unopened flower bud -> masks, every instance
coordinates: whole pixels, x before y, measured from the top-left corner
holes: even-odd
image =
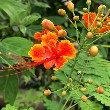
[[[74,16],[73,19],[74,21],[78,21],[79,20],[79,16]]]
[[[93,80],[92,79],[88,79],[89,84],[92,84],[93,82]]]
[[[67,7],[69,11],[73,12],[74,10],[74,4],[70,1],[67,2]]]
[[[63,91],[62,94],[62,96],[65,96],[66,95],[66,91]]]
[[[88,100],[87,96],[83,95],[81,98],[83,102],[86,102]]]
[[[91,5],[91,0],[87,0],[86,3],[87,5]]]
[[[41,24],[42,24],[42,25],[44,29],[55,30],[55,26],[54,26],[53,22],[47,19],[44,19]]]
[[[94,57],[98,54],[98,50],[97,46],[92,46],[89,48],[89,52],[90,56]]]
[[[88,12],[88,9],[87,8],[83,8],[84,13],[85,12]]]
[[[108,22],[107,25],[110,26],[110,22]]]
[[[62,29],[58,31],[58,36],[61,37],[66,37],[67,36],[67,32],[64,30]]]
[[[86,92],[87,90],[88,89],[84,87],[82,88],[81,89],[82,92]]]
[[[99,17],[95,20],[100,21],[101,21],[101,18]]]
[[[11,55],[13,54],[10,52],[8,52],[9,57]]]
[[[97,23],[97,27],[99,27],[99,29],[102,25],[102,23],[98,21]]]
[[[103,5],[101,4],[98,8],[98,13],[101,13],[103,9]]]
[[[54,81],[57,79],[56,76],[52,76],[51,79]]]
[[[66,11],[63,9],[59,9],[58,12],[59,15],[64,16],[66,15]]]
[[[106,7],[107,6],[103,5],[103,9],[106,9]]]
[[[88,32],[86,36],[88,39],[94,38],[93,37],[93,33],[92,32]]]
[[[104,88],[102,87],[97,87],[96,92],[100,94],[103,94],[104,92]]]
[[[44,91],[44,95],[47,96],[51,94],[51,91],[49,89]]]
[[[0,55],[2,55],[2,52],[0,52]]]

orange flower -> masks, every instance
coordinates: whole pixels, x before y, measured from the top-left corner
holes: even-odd
[[[96,18],[96,13],[89,12],[91,13],[87,14],[89,13],[84,13],[82,18],[84,21],[85,27],[88,28],[93,31],[94,29],[96,33],[103,33],[110,30],[110,26],[107,24],[110,22],[110,18],[105,19],[102,23],[102,27],[99,28],[98,25],[97,21],[95,20]],[[98,17],[101,19],[102,19],[102,17],[99,13]]]
[[[96,18],[96,13],[95,13],[89,12],[91,13],[84,13],[82,18],[84,21],[84,25],[85,23],[86,28],[90,28],[90,26],[92,30],[93,29],[97,26],[97,22],[93,20],[97,19]]]
[[[75,50],[74,45],[67,40],[62,40],[60,43],[57,39],[57,37],[56,33],[48,32],[47,34],[43,35],[41,40],[42,40],[41,44],[36,44],[32,47],[31,48],[28,54],[30,54],[28,55],[33,58],[31,59],[35,62],[39,62],[37,63],[41,62],[43,63],[45,68],[48,69],[49,69],[55,66],[55,68],[53,69],[57,70],[61,68],[68,60],[68,58],[74,58],[76,53],[76,48]]]
[[[97,30],[97,33],[103,33],[110,30],[110,25],[107,24],[110,23],[110,18],[108,18],[102,23],[102,27]]]

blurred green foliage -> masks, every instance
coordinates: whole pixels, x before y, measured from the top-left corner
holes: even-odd
[[[69,12],[69,16],[72,20],[72,15],[67,9],[65,5],[66,0],[13,0],[0,0],[0,52],[5,53],[3,54],[8,54],[8,52],[11,52],[17,55],[26,56],[28,56],[28,52],[30,48],[33,44],[34,39],[33,38],[34,33],[42,30],[41,23],[41,21],[45,18],[46,18],[54,22],[55,25],[62,25],[64,29],[66,29],[68,33],[68,36],[73,37],[71,38],[76,37],[75,29],[74,29],[69,21],[63,17],[59,16],[57,12],[58,9],[61,8],[65,9],[68,14]],[[11,105],[6,105],[6,107],[1,109],[4,110],[16,110],[20,107],[25,107],[22,110],[34,110],[30,108],[29,109],[25,109],[27,106],[27,108],[34,105],[36,103],[37,105],[40,101],[44,100],[46,102],[45,105],[50,110],[54,105],[57,109],[59,103],[56,101],[51,101],[39,96],[42,96],[41,92],[40,87],[44,88],[48,88],[48,86],[51,82],[51,76],[54,72],[52,70],[48,71],[44,70],[45,69],[40,66],[35,71],[34,69],[34,75],[37,77],[32,77],[31,75],[27,75],[28,80],[24,79],[20,78],[16,75],[9,77],[4,77],[0,79],[0,89],[2,92],[6,101],[7,102],[11,104]],[[93,109],[95,110],[102,110],[102,109],[104,105],[103,104],[108,107],[110,100],[104,95],[100,95],[94,94],[94,96],[97,100],[102,102],[90,101],[87,103],[80,102],[79,106],[80,106],[82,110],[83,110],[89,105],[98,109]],[[105,59],[110,61],[110,50],[107,45],[109,45],[110,41],[110,37],[108,35],[96,43],[101,46],[99,46],[100,52],[102,56],[101,57]],[[100,79],[97,79],[100,86],[102,80],[107,79],[109,71],[109,67],[104,69],[103,71],[102,67],[107,64],[105,64],[104,60],[102,64],[100,66],[99,61],[100,63],[99,59],[96,59],[96,60],[97,65],[95,66],[100,68],[93,68],[96,70],[96,74],[98,74],[98,70],[102,69],[103,73],[99,75]],[[83,7],[87,7],[86,2],[85,0],[72,0],[72,1],[75,5],[75,13],[80,16],[80,19],[83,12]],[[70,65],[67,64],[62,70],[56,73],[57,76],[59,80],[60,81],[65,85],[67,82],[67,78],[62,72],[69,74],[68,71],[71,71]],[[110,8],[110,4],[109,0],[92,0],[93,4],[92,2],[91,10],[97,11],[97,7],[101,4],[105,4],[108,8]],[[15,58],[12,62],[9,57],[4,57],[0,56],[0,63],[3,63],[8,65],[9,66],[13,66],[13,64],[17,62]],[[24,84],[23,83],[24,88],[26,91],[25,95],[22,94],[24,93],[18,94],[19,85],[19,84],[22,79],[26,84],[26,88]],[[56,84],[52,83],[49,87],[53,90],[55,90],[59,89],[64,85],[61,85],[56,80]],[[85,37],[85,31],[82,27],[82,23],[78,23],[78,28]],[[0,73],[1,76],[6,75],[8,75],[14,73],[13,69],[12,71],[7,71]],[[78,70],[85,65],[84,62],[79,61],[76,69]],[[92,62],[94,64],[91,64],[87,72],[85,73],[89,74],[91,68],[93,69],[92,65],[96,65]],[[109,93],[110,88],[106,86],[106,95],[110,94]],[[27,88],[33,88],[32,84],[33,85],[35,85],[36,90],[27,90]],[[75,91],[82,95],[82,94],[79,89],[76,89]],[[44,77],[39,80],[35,78],[40,76]],[[91,76],[93,79],[95,75],[95,71]],[[86,57],[82,55],[81,59],[87,58]],[[76,71],[74,71],[74,75],[78,75]],[[92,85],[86,85],[88,89]],[[78,94],[72,94],[72,97],[74,97]],[[59,98],[60,94],[55,93]],[[79,97],[76,97],[75,101],[78,100]],[[19,95],[18,96],[16,101],[15,101],[17,94]],[[24,101],[24,105],[20,104]],[[40,91],[39,93],[35,92],[36,91]],[[90,88],[95,88],[95,86],[94,86]],[[12,106],[13,104],[17,107]],[[33,73],[33,72],[30,72],[31,70],[29,72],[29,73]],[[29,85],[30,81],[32,83]],[[91,109],[89,107],[87,110]],[[107,82],[108,81],[110,83],[108,78]],[[48,73],[48,75],[46,74],[44,73]],[[87,93],[90,94],[90,92]],[[92,60],[94,59],[89,59]],[[85,79],[86,80],[87,76]],[[23,98],[18,98],[21,97]]]

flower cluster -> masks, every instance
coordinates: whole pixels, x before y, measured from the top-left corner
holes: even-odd
[[[84,21],[85,27],[89,29],[89,30],[94,32],[95,33],[102,33],[106,32],[110,30],[110,19],[108,15],[109,15],[109,9],[108,12],[106,15],[103,14],[105,7],[106,9],[105,5],[100,5],[98,8],[98,13],[92,12],[88,12],[90,13],[86,12],[84,13],[82,17],[82,18]]]
[[[72,43],[68,40],[60,40],[59,37],[65,37],[67,34],[65,30],[60,26],[54,26],[53,22],[49,20],[45,19],[44,19],[41,24],[42,24],[43,30],[44,31],[35,33],[34,38],[41,43],[37,44],[34,44],[31,48],[28,54],[32,59],[35,62],[43,62],[44,66],[47,69],[51,69],[49,68],[56,67],[53,69],[57,70],[61,68],[68,60],[70,58],[74,58],[76,54],[76,50],[73,43]]]

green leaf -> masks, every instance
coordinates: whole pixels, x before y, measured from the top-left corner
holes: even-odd
[[[19,15],[20,13],[26,11],[27,6],[18,1],[12,0],[6,0],[4,1],[0,0],[0,9],[2,10],[9,16],[10,20],[10,25],[15,24],[13,23],[18,23],[20,15],[19,17]],[[21,7],[22,7],[22,8],[21,9]]]
[[[41,18],[40,14],[36,13],[36,16],[35,14],[31,15],[25,17],[20,21],[22,25],[26,26],[31,24],[40,18]]]
[[[103,4],[107,5],[110,9],[110,1],[108,0],[99,0],[103,2]]]
[[[59,25],[65,23],[66,19],[65,21],[65,18],[57,16],[50,16],[46,18],[50,20],[56,25]]]
[[[19,91],[16,99],[14,105],[17,109],[21,108],[21,109],[25,108],[25,109],[34,105],[38,105],[41,101],[42,103],[42,101],[44,97],[44,96],[43,92],[37,91],[34,89],[31,89],[27,90],[21,90]]]
[[[8,25],[0,25],[0,30],[3,29],[8,28]]]
[[[18,110],[13,106],[12,106],[9,104],[7,104],[5,108],[4,106],[1,110]]]
[[[0,90],[1,90],[6,101],[7,101],[12,105],[13,105],[16,98],[19,86],[18,77],[17,75],[11,75],[15,73],[15,71],[13,70],[9,70],[11,71],[6,71],[1,73],[0,76],[1,77],[0,80]]]
[[[78,3],[76,5],[77,10],[80,11],[78,10],[83,11],[83,8],[86,7],[87,7],[85,0],[82,0],[78,1]]]
[[[35,32],[43,31],[42,30],[42,29],[41,25],[31,25],[27,27],[27,34],[32,37],[34,36]]]
[[[51,101],[47,99],[45,99],[45,105],[47,108],[47,110],[59,110],[61,108],[58,108],[62,106],[62,103],[60,106],[59,102],[55,101]]]
[[[87,102],[80,101],[79,104],[79,105],[81,109],[82,110],[86,110],[84,109],[89,110],[102,110],[103,106],[95,102],[88,100],[87,101]]]
[[[19,25],[20,30],[25,36],[27,29],[24,25]]]
[[[32,2],[34,5],[40,7],[45,8],[49,8],[51,7],[47,4],[42,2],[35,1],[34,3]]]
[[[68,78],[65,73],[61,71],[56,71],[58,72],[55,72],[57,79],[59,79],[63,84],[67,84]]]
[[[5,48],[7,48],[5,49],[9,51],[6,53],[11,52],[15,54],[24,56],[28,56],[28,52],[33,44],[31,41],[24,38],[18,37],[9,37],[11,38],[7,38],[5,39],[1,42],[4,47]]]

